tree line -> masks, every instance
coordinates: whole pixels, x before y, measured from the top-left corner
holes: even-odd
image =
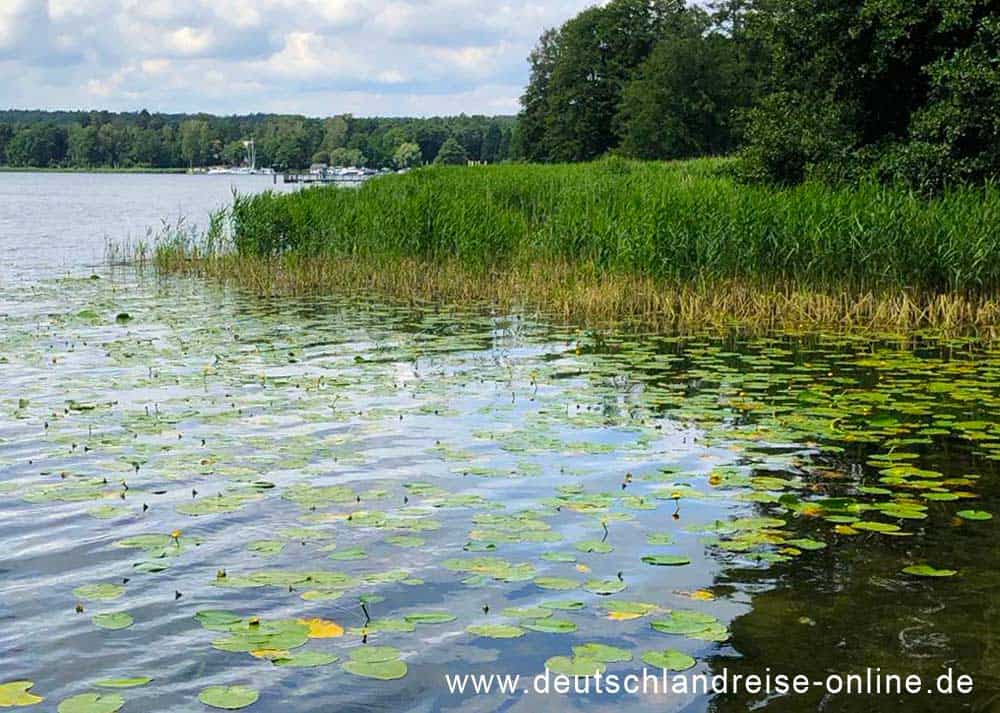
[[[302,168],[318,162],[332,165],[404,168],[431,162],[464,163],[469,160],[492,163],[510,159],[516,118],[512,117],[461,116],[442,118],[364,118],[342,115],[324,119],[263,114],[223,117],[208,115],[152,114],[144,110],[136,113],[12,111],[0,112],[0,165],[19,167],[72,168],[194,168],[219,165],[238,166],[247,162],[246,140],[254,139],[258,167]]]
[[[1000,175],[1000,0],[721,0],[706,9],[680,0],[616,0],[584,11],[559,28],[545,31],[530,57],[531,79],[523,96],[516,150],[527,159],[546,162],[585,161],[611,152],[644,159],[671,159],[739,152],[738,170],[749,179],[793,184],[811,176],[843,182],[866,174],[932,191],[952,182],[982,182]]]

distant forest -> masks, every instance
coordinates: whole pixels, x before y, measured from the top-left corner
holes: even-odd
[[[495,163],[511,158],[515,117],[462,116],[443,118],[360,118],[344,115],[327,118],[263,114],[223,117],[204,114],[115,113],[103,111],[0,111],[0,165],[15,167],[72,168],[192,168],[220,165],[238,166],[246,161],[245,139],[255,140],[258,167],[300,168],[319,163],[348,166],[405,167],[434,162],[463,163],[467,160]]]

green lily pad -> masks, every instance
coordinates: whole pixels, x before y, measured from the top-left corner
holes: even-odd
[[[545,667],[553,673],[567,676],[578,677],[586,677],[593,676],[597,673],[604,673],[606,666],[604,663],[594,660],[575,656],[571,657],[567,656],[557,656],[548,659],[545,663]]]
[[[533,631],[544,633],[571,633],[577,630],[577,625],[571,621],[552,618],[547,618],[543,619],[537,619],[526,623],[522,623],[523,628]]]
[[[633,660],[633,654],[628,650],[613,646],[597,643],[587,643],[582,645],[574,646],[573,649],[574,656],[584,659],[607,663],[620,662],[627,662]]]
[[[88,693],[71,697],[64,700],[59,704],[57,709],[58,713],[115,713],[121,709],[125,703],[124,699],[118,694],[108,694]]]
[[[551,610],[570,611],[582,610],[586,606],[583,602],[575,600],[555,600],[541,603],[540,607]]]
[[[828,545],[824,542],[806,538],[799,538],[797,539],[787,540],[785,544],[795,547],[801,550],[810,551],[825,549]]]
[[[113,584],[92,584],[78,587],[73,590],[73,594],[79,599],[93,601],[110,601],[120,598],[125,592],[124,586]]]
[[[987,521],[992,519],[993,515],[989,512],[985,511],[968,510],[958,511],[957,516],[965,520],[974,521]]]
[[[148,685],[154,679],[147,677],[132,677],[134,678],[110,679],[106,679],[94,682],[94,686],[99,688],[122,689],[141,687]]]
[[[339,657],[335,655],[323,652],[306,651],[288,656],[274,659],[272,661],[276,666],[286,668],[310,668],[328,665],[338,661]]]
[[[213,631],[229,631],[231,627],[243,621],[243,617],[229,611],[213,610],[204,610],[196,613],[195,617],[204,628]]]
[[[394,680],[403,678],[407,674],[408,668],[405,662],[398,660],[375,662],[363,661],[352,659],[343,663],[342,667],[345,671],[358,676],[379,680]]]
[[[504,639],[517,638],[525,634],[525,630],[521,627],[509,625],[476,625],[465,628],[468,633],[487,638]]]
[[[945,578],[955,576],[958,571],[947,569],[938,569],[929,565],[916,565],[903,568],[903,573],[918,577],[935,578]]]
[[[271,556],[279,554],[284,550],[286,543],[280,541],[264,540],[261,540],[250,543],[247,547],[248,551],[266,556]]]
[[[658,651],[648,651],[643,654],[642,661],[651,666],[655,666],[668,671],[682,672],[696,666],[696,660],[690,656],[681,652],[670,649]]]
[[[608,596],[623,591],[626,587],[625,583],[616,579],[610,580],[590,580],[584,585],[584,589],[589,592],[602,596]]]
[[[106,613],[98,614],[92,617],[92,622],[98,627],[109,630],[122,630],[131,627],[135,621],[132,616],[122,611],[117,613]]]
[[[539,619],[551,617],[553,613],[552,610],[542,607],[527,607],[523,608],[507,607],[500,613],[506,617],[522,619]]]
[[[456,620],[456,616],[442,612],[422,612],[404,615],[404,619],[408,622],[416,624],[439,624],[448,623]]]
[[[538,577],[533,580],[535,585],[543,589],[561,591],[567,591],[579,587],[579,582],[573,579],[556,577]]]
[[[259,692],[255,689],[243,686],[214,686],[204,689],[198,696],[199,701],[208,706],[214,708],[228,710],[237,710],[245,708],[257,702],[259,698]]]
[[[885,523],[870,521],[865,521],[861,522],[857,522],[850,526],[855,529],[879,533],[895,533],[901,530],[900,526]]]
[[[690,559],[682,556],[664,555],[651,555],[642,557],[641,560],[643,563],[655,566],[685,566],[691,563]]]

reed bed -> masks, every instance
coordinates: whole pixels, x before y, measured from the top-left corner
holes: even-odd
[[[996,187],[956,188],[930,200],[904,190],[868,182],[842,190],[811,183],[788,189],[742,185],[729,176],[727,161],[707,160],[670,164],[642,163],[613,159],[585,165],[434,168],[374,181],[357,190],[312,189],[293,194],[237,197],[231,211],[200,241],[189,236],[160,243],[155,262],[164,270],[200,272],[266,294],[313,294],[338,290],[379,292],[403,299],[473,301],[504,309],[534,309],[589,324],[629,321],[662,328],[741,324],[765,329],[813,327],[916,329],[923,328],[993,330],[1000,316],[1000,192]],[[219,237],[227,220],[232,246]]]

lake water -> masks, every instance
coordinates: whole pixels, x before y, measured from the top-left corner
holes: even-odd
[[[149,232],[158,232],[165,222],[175,226],[182,217],[189,227],[206,226],[209,213],[231,203],[233,190],[250,193],[266,190],[286,191],[295,189],[280,182],[273,184],[270,176],[137,174],[37,173],[0,173],[0,280],[79,271],[103,260],[106,240],[123,243],[146,240]]]
[[[300,300],[261,299],[190,279],[138,274],[101,265],[105,241],[141,236],[165,219],[201,223],[230,196],[232,177],[0,174],[0,662],[0,685],[25,679],[44,700],[28,710],[55,710],[60,701],[95,692],[104,711],[211,711],[198,698],[210,687],[246,687],[222,695],[262,712],[643,710],[656,711],[990,711],[998,708],[1000,633],[997,468],[1000,457],[1000,350],[963,340],[789,334],[764,338],[588,332],[519,317],[393,306],[369,294]],[[884,673],[921,675],[927,687],[949,669],[974,678],[972,695],[836,696],[814,687],[802,695],[670,693],[627,694],[450,693],[445,675],[512,674],[528,689],[547,663],[554,671],[596,668],[620,677],[667,665],[683,674],[803,674],[813,681],[878,667]],[[267,189],[269,180],[240,177],[240,191]]]

